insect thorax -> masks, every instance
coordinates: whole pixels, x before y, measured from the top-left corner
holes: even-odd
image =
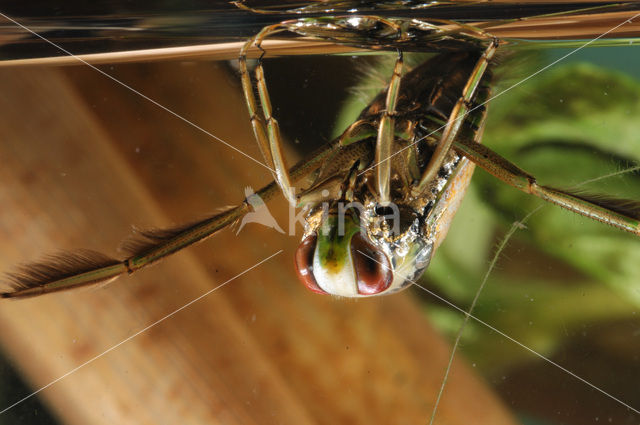
[[[388,257],[394,270],[393,284],[389,288],[389,293],[398,290],[414,279],[426,268],[433,252],[444,236],[459,200],[451,201],[451,192],[463,192],[471,175],[466,161],[453,150],[447,153],[436,174],[417,192],[418,183],[428,164],[454,109],[481,54],[476,52],[437,54],[402,77],[397,103],[393,117],[395,124],[391,161],[391,179],[389,189],[389,203],[380,204],[376,184],[376,130],[385,115],[386,92],[381,93],[359,114],[357,130],[366,135],[344,143],[321,167],[311,188],[304,196],[312,200],[306,205],[309,210],[304,240],[317,236],[324,241],[333,240],[332,232],[341,235],[339,229],[331,228],[344,222],[346,213],[351,223],[358,222],[362,232],[368,240]],[[485,112],[479,105],[489,96],[488,81],[479,85],[475,94],[466,106],[472,111],[462,118],[459,136],[475,140],[484,120]],[[342,246],[342,242],[330,242],[336,246]],[[462,180],[462,190],[457,190]]]

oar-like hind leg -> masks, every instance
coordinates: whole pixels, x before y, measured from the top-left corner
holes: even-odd
[[[545,186],[537,184],[536,178],[486,147],[471,141],[460,140],[453,143],[453,147],[457,152],[465,156],[494,176],[513,187],[581,215],[613,226],[636,235],[640,236],[640,202],[636,201],[597,196],[587,196]]]
[[[107,283],[124,274],[131,274],[176,252],[209,237],[240,219],[253,209],[248,197],[239,205],[207,218],[172,229],[156,229],[139,231],[133,236],[122,242],[122,249],[130,255],[125,260],[117,260],[99,252],[86,250],[56,254],[48,257],[40,262],[24,264],[5,276],[5,291],[0,293],[0,298],[24,298],[86,286],[91,286]],[[335,142],[324,145],[308,158],[300,162],[290,170],[289,174],[294,181],[308,176],[333,154],[339,143]],[[250,196],[259,196],[262,201],[267,202],[280,192],[279,186],[274,181]]]

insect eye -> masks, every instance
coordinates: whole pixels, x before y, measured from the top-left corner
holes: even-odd
[[[386,254],[366,240],[359,232],[352,238],[351,245],[351,252],[357,281],[358,291],[361,295],[374,295],[379,294],[388,289],[393,280],[393,274],[389,260]]]
[[[313,261],[317,238],[315,234],[306,237],[300,244],[296,251],[295,257],[296,269],[299,280],[311,291],[322,294],[326,294],[326,292],[319,287],[313,272]]]

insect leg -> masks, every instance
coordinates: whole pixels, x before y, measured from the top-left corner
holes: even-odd
[[[244,45],[239,58],[239,64],[242,86],[246,104],[247,104],[250,120],[255,136],[264,159],[269,167],[274,166],[269,151],[269,147],[262,117],[258,113],[257,103],[253,92],[253,88],[246,62],[246,52],[250,46],[252,39]]]
[[[640,235],[640,202],[634,201],[608,198],[593,196],[586,196],[544,186],[538,184],[535,177],[522,170],[515,165],[483,145],[468,140],[458,140],[453,143],[453,148],[459,153],[464,155],[491,174],[506,183],[522,191],[536,196],[544,200],[581,215],[616,227],[633,234]]]
[[[451,146],[454,142],[458,134],[465,117],[470,111],[469,105],[474,96],[488,66],[489,62],[493,57],[498,46],[498,42],[495,38],[480,57],[463,90],[462,95],[458,100],[453,109],[446,124],[441,138],[427,166],[423,172],[421,179],[416,188],[416,193],[421,193],[427,185],[437,174]]]
[[[389,197],[391,174],[391,161],[393,144],[395,137],[395,133],[394,129],[395,125],[396,106],[400,87],[403,64],[403,59],[402,52],[398,50],[398,57],[396,61],[386,97],[386,107],[379,124],[377,136],[375,156],[377,193],[379,197],[378,201],[382,204],[387,204],[389,201]]]
[[[252,209],[249,197],[239,205],[216,215],[193,224],[187,225],[181,228],[156,231],[139,232],[142,237],[140,240],[125,241],[123,248],[130,253],[131,257],[126,260],[130,273],[155,262],[175,252],[211,236],[215,233],[241,218]],[[328,143],[320,148],[307,159],[302,160],[287,172],[293,182],[307,176],[318,167],[332,154],[336,147],[336,143]],[[265,203],[272,199],[278,192],[279,184],[272,182],[250,196],[259,196]]]
[[[81,287],[107,283],[124,274],[131,274],[180,250],[207,238],[236,221],[252,210],[250,198],[258,195],[265,203],[280,192],[278,184],[272,182],[252,195],[237,206],[197,222],[170,229],[156,229],[140,231],[133,237],[124,241],[121,246],[130,256],[123,260],[118,260],[98,252],[87,250],[63,253],[48,257],[40,262],[25,264],[5,276],[4,283],[7,289],[0,288],[0,298],[24,298]],[[295,165],[289,172],[294,182],[309,175],[333,154],[339,145],[334,142],[321,147],[308,158]]]
[[[107,283],[126,273],[130,274],[183,248],[204,239],[237,220],[251,210],[247,199],[242,204],[199,222],[190,224],[177,229],[141,231],[136,237],[123,242],[124,249],[131,251],[132,256],[122,261],[111,258],[98,252],[87,250],[58,254],[45,258],[43,262],[27,264],[18,267],[16,271],[7,274],[8,291],[0,292],[0,298],[23,298],[87,286]],[[273,183],[257,193],[267,199],[277,192],[277,187]]]
[[[284,30],[279,23],[266,27],[246,43],[241,50],[239,61],[243,89],[254,133],[265,158],[275,173],[275,178],[285,197],[293,207],[297,204],[288,170],[282,152],[282,138],[277,120],[273,117],[271,104],[265,79],[262,63],[259,61],[255,71],[257,86],[264,119],[257,114],[257,105],[249,73],[246,64],[246,54],[250,46],[255,44],[259,49],[263,40],[268,36]]]
[[[405,128],[400,137],[404,140],[410,141],[410,145],[406,151],[405,158],[406,170],[403,177],[409,186],[412,182],[417,181],[421,176],[420,170],[418,164],[418,156],[417,147],[415,141],[415,121],[407,121],[405,124]]]

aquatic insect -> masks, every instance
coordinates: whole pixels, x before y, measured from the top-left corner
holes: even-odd
[[[376,215],[387,215],[385,214],[379,214],[388,212],[385,198],[383,194],[388,190],[390,199],[397,199],[397,193],[407,190],[407,186],[401,186],[408,180],[405,175],[405,180],[403,183],[402,178],[396,177],[398,164],[393,164],[387,172],[394,175],[393,179],[378,178],[386,172],[375,170],[370,171],[366,181],[370,183],[364,184],[365,175],[359,176],[358,174],[366,170],[362,158],[368,159],[370,164],[375,157],[375,153],[382,152],[373,148],[373,140],[376,139],[375,132],[371,130],[376,128],[379,121],[383,121],[387,126],[391,122],[395,121],[394,128],[403,135],[407,134],[414,137],[420,138],[419,130],[426,132],[425,128],[428,129],[431,122],[440,119],[441,124],[445,123],[450,115],[449,111],[456,107],[461,108],[468,107],[467,102],[472,102],[481,103],[476,100],[476,93],[470,96],[473,100],[468,99],[464,102],[455,103],[458,99],[440,98],[446,100],[443,107],[444,111],[437,111],[437,107],[432,109],[433,116],[429,116],[420,110],[415,114],[423,114],[420,116],[428,116],[427,121],[421,122],[412,127],[419,120],[408,120],[401,114],[405,109],[405,105],[401,103],[401,99],[402,91],[399,91],[399,106],[395,108],[397,113],[380,114],[379,111],[385,110],[389,110],[386,98],[380,98],[377,103],[373,104],[372,108],[374,108],[372,112],[366,113],[362,116],[362,122],[350,129],[350,130],[342,140],[350,142],[347,146],[353,146],[349,148],[351,152],[358,152],[356,156],[360,161],[354,161],[350,164],[335,160],[329,163],[335,170],[325,168],[322,172],[326,173],[329,178],[325,179],[320,178],[319,182],[325,184],[315,189],[325,189],[330,192],[339,193],[345,196],[345,201],[349,201],[348,196],[367,195],[370,199],[364,202],[365,208],[365,213],[368,211],[369,216]],[[354,261],[366,262],[362,267],[363,272],[371,271],[371,275],[358,282],[358,293],[369,291],[374,293],[385,292],[401,286],[405,283],[403,279],[399,279],[397,283],[394,278],[389,277],[386,268],[379,268],[373,263],[367,263],[367,260],[355,254]],[[453,68],[451,71],[455,73],[458,72],[462,75],[462,83],[458,82],[456,89],[460,89],[469,79],[468,75],[478,75],[475,69],[488,63],[481,60],[483,54],[473,51],[469,53],[443,53],[440,59],[447,58],[447,61],[442,61],[443,67],[448,63],[464,62],[466,60],[468,63],[463,66]],[[341,288],[328,290],[322,286],[333,280],[319,277],[315,274],[317,267],[314,266],[313,281],[308,273],[303,272],[309,269],[310,263],[308,254],[315,251],[311,248],[314,244],[313,228],[310,228],[307,233],[308,235],[303,244],[302,250],[298,254],[300,269],[303,273],[303,279],[312,287],[321,289],[326,292],[340,293],[342,295],[348,295]],[[407,243],[410,253],[409,262],[412,263],[412,271],[406,276],[411,279],[425,263],[424,257],[421,262],[419,254],[426,252],[430,254],[432,248],[428,247],[428,244],[422,240],[416,239],[409,239]],[[112,273],[124,271],[132,266],[119,263],[111,262],[111,260],[103,259],[106,263],[107,268],[100,268],[99,276],[86,280],[86,274],[82,276],[80,280],[67,280],[66,283],[71,283],[72,287],[77,283],[81,285],[87,283],[94,283],[98,277],[106,279],[113,277]],[[360,244],[360,250],[384,263],[386,258],[381,255],[386,255],[387,260],[390,266],[392,262],[389,259],[390,255],[385,252],[381,254],[379,249],[371,247],[371,241],[362,241],[356,240],[354,244]],[[411,231],[411,225],[416,222],[416,213],[404,205],[400,205],[404,208],[399,209],[402,214],[402,221],[405,225],[403,228],[405,234],[407,230]],[[66,261],[73,268],[84,268],[88,262],[97,261],[90,253],[89,258],[71,257],[66,257]],[[413,180],[421,181],[424,172],[428,167],[424,159],[418,159],[416,162],[417,167],[413,167],[414,171]],[[481,126],[472,121],[466,121],[461,131],[472,135],[468,138],[472,139]],[[360,217],[352,215],[347,217],[346,227],[351,231],[359,227],[357,221]],[[476,90],[480,92],[480,99],[488,96],[487,87],[480,83],[485,80],[479,77],[478,86],[469,92],[477,91]],[[24,294],[28,295],[39,291],[48,292],[39,285],[25,284],[26,288]],[[434,149],[424,139],[422,145],[418,144],[418,153],[422,153]],[[153,233],[145,234],[155,242],[160,239],[166,238],[169,234]],[[395,145],[390,150],[397,150],[396,141],[383,138],[375,142],[381,145],[391,143]],[[277,152],[272,146],[268,151],[268,157],[274,158],[274,163],[276,162]],[[491,39],[486,47],[481,51],[488,52],[486,56],[491,55]],[[141,252],[144,249],[148,249],[149,245],[143,246],[139,243],[133,247]],[[482,115],[483,111],[479,110],[474,116],[480,122],[483,120]],[[277,191],[274,186],[266,191],[259,191],[258,194],[264,195],[270,191]],[[331,243],[330,235],[321,233],[320,236],[326,238],[325,242]],[[316,258],[314,253],[314,262],[322,264],[322,257]],[[266,127],[267,131],[275,132],[273,125]],[[142,264],[152,262],[155,258],[145,259]],[[308,192],[302,195],[307,195],[307,200],[314,192]],[[436,174],[440,174],[440,167],[435,167]],[[224,215],[229,223],[233,217]],[[277,139],[274,141],[270,140],[271,145],[277,145]],[[458,145],[457,149],[463,149],[467,145]],[[319,225],[322,217],[321,213],[316,223]],[[431,143],[437,142],[441,137],[434,137],[438,140],[430,140]],[[393,183],[385,188],[385,181]],[[438,62],[435,60],[429,64],[432,66]],[[374,234],[377,230],[372,228],[370,233]],[[342,245],[338,248],[347,249],[349,248]],[[399,261],[403,260],[408,257],[399,257]],[[341,178],[337,178],[329,179],[336,175]],[[401,84],[397,78],[395,84]],[[454,142],[455,137],[451,137],[451,142]],[[410,164],[411,158],[405,160]],[[451,163],[451,159],[447,158],[448,162],[447,164]],[[366,148],[362,148],[362,144],[366,144]],[[398,134],[391,130],[392,135]],[[358,233],[353,233],[355,239]],[[405,168],[411,170],[410,165]],[[314,242],[318,244],[320,250],[320,242]],[[473,152],[468,152],[469,155],[473,155]],[[361,148],[363,152],[356,151]],[[383,224],[381,231],[385,230]],[[279,166],[278,171],[283,171]],[[422,222],[427,221],[422,217]],[[318,234],[314,237],[318,240]],[[61,266],[57,266],[58,272]],[[350,291],[354,290],[352,285]],[[333,152],[326,152],[327,155]],[[429,177],[423,180],[428,181]],[[46,270],[42,273],[49,273]],[[429,104],[424,106],[434,106]],[[410,134],[412,130],[415,134]],[[363,138],[358,141],[358,137]],[[419,248],[414,248],[415,244]],[[356,294],[351,291],[351,295]],[[456,168],[450,166],[447,168]],[[233,214],[228,212],[224,214]],[[420,233],[412,231],[411,233]],[[320,285],[315,287],[314,284]],[[454,163],[459,159],[455,159]]]
[[[443,24],[367,16],[359,17],[342,17],[298,19],[268,26],[244,45],[240,55],[240,74],[254,132],[268,169],[274,174],[275,182],[259,190],[255,196],[268,200],[280,189],[291,205],[307,208],[305,238],[295,258],[300,280],[312,291],[343,296],[367,296],[393,293],[409,284],[425,270],[433,253],[442,240],[471,176],[472,168],[465,157],[512,186],[572,211],[635,234],[640,233],[638,207],[630,201],[589,197],[539,185],[533,176],[481,145],[480,138],[485,118],[485,105],[489,98],[489,68],[499,44],[498,39],[479,29],[451,22]],[[375,99],[342,135],[288,171],[283,157],[280,131],[273,113],[262,66],[258,63],[256,79],[262,113],[258,108],[246,62],[247,50],[255,44],[259,47],[265,37],[284,31],[368,47],[402,49],[447,50],[402,77],[403,60],[400,52],[388,88]],[[12,289],[0,294],[4,298],[27,297],[110,281],[124,274],[131,274],[211,235],[237,221],[253,209],[249,198],[242,204],[203,220],[173,229],[138,231],[137,236],[123,242],[122,248],[129,258],[119,260],[91,251],[56,255],[46,262],[25,265],[10,276]],[[296,197],[293,182],[312,175],[312,184]],[[318,210],[322,193],[329,198],[328,209]],[[350,210],[358,202],[359,211]]]

